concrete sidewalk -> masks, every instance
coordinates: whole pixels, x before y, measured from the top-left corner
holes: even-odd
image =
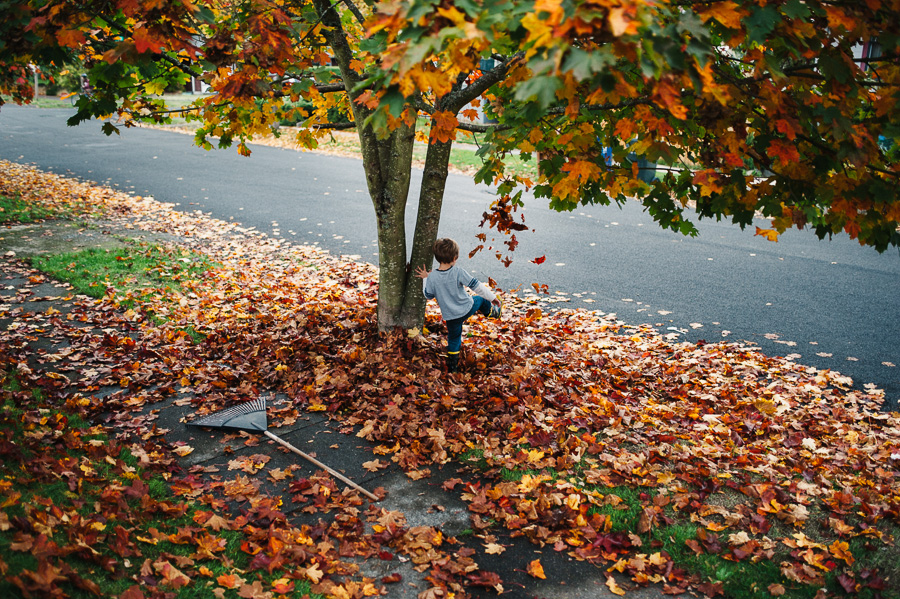
[[[429,466],[433,475],[414,481],[394,462],[373,474],[362,465],[377,458],[374,445],[356,436],[357,429],[320,413],[306,413],[288,426],[272,416],[286,398],[277,394],[268,396],[270,431],[343,474],[367,490],[383,489],[384,497],[378,507],[404,514],[408,527],[427,526],[441,530],[445,539],[455,537],[461,546],[469,549],[482,571],[496,572],[502,584],[502,596],[521,598],[600,598],[617,596],[606,587],[608,572],[549,547],[539,547],[522,537],[512,538],[508,531],[491,528],[489,532],[506,550],[498,554],[487,554],[485,539],[475,534],[467,504],[459,497],[464,484],[445,491],[445,482],[450,479],[477,482],[472,472],[454,461],[442,467]],[[25,261],[34,256],[97,247],[109,249],[137,241],[178,245],[183,241],[174,235],[120,228],[110,223],[95,223],[89,228],[66,222],[50,222],[44,224],[8,227],[0,232],[0,256],[4,256],[0,288],[0,325],[28,347],[30,369],[40,373],[51,363],[54,373],[72,371],[71,380],[79,375],[65,332],[79,330],[136,338],[141,333],[120,315],[104,322],[93,321],[83,299],[73,295],[68,286],[33,271]],[[185,426],[195,413],[191,394],[180,392],[131,412],[129,422],[116,421],[112,414],[106,424],[113,434],[127,435],[151,427],[170,445],[191,447],[192,451],[178,460],[184,471],[207,477],[229,472],[229,462],[256,454],[271,456],[265,468],[248,477],[267,494],[282,497],[282,510],[297,523],[313,523],[330,515],[304,511],[304,505],[294,503],[290,477],[278,482],[265,474],[270,469],[291,470],[295,478],[313,476],[318,468],[266,438]],[[376,556],[360,562],[361,573],[377,579],[394,573],[402,575],[402,582],[386,586],[390,597],[415,598],[432,586],[410,560],[394,554],[387,559]],[[639,598],[664,597],[660,585],[631,589],[627,595]],[[528,563],[540,558],[547,580],[536,579],[524,571]],[[99,399],[123,393],[120,387],[99,387],[92,395]],[[499,589],[474,587],[467,589],[475,597],[496,597]],[[630,589],[635,586],[627,578],[615,577],[620,587]],[[230,500],[231,509],[240,510],[240,504]],[[345,485],[336,480],[339,489]]]

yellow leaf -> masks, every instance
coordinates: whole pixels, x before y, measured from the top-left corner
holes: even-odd
[[[629,14],[626,14],[626,8],[622,7],[610,8],[608,20],[610,27],[614,36],[619,37],[626,34],[634,34],[637,30],[637,23],[633,20]]]
[[[309,580],[316,584],[321,580],[325,573],[319,568],[318,564],[313,564],[312,566],[306,569],[303,573]]]
[[[166,85],[162,82],[158,81],[151,81],[143,85],[145,92],[151,95],[161,95],[164,93]]]
[[[773,242],[777,242],[779,234],[776,230],[772,229],[761,229],[760,227],[756,227],[756,231],[755,235],[765,237],[769,241]]]
[[[675,480],[676,480],[676,476],[670,472],[662,472],[657,477],[657,484],[667,484]]]
[[[624,596],[626,593],[622,588],[618,586],[615,580],[611,577],[607,577],[606,585],[612,593],[617,595]]]

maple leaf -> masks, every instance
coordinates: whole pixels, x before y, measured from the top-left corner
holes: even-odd
[[[307,568],[301,570],[301,574],[303,575],[314,584],[318,584],[321,580],[324,575],[324,573],[320,568],[318,564],[314,564]]]
[[[244,583],[238,591],[238,596],[244,599],[272,599],[273,595],[272,592],[264,591],[262,585],[261,581],[257,580],[250,584]]]
[[[756,227],[755,235],[765,237],[769,241],[774,242],[778,241],[779,234],[777,230],[771,229],[761,229],[760,227]],[[766,400],[756,400],[762,405],[766,403]]]
[[[455,137],[455,128],[459,125],[459,121],[454,114],[448,111],[437,111],[432,115],[433,121],[433,125],[431,131],[431,135],[432,141],[437,141],[443,143],[447,142]]]
[[[135,49],[140,53],[153,52],[157,52],[161,46],[148,29],[143,27],[136,27],[133,33],[133,39],[135,43]]]
[[[705,21],[711,19],[715,19],[727,27],[738,30],[741,26],[741,20],[748,13],[732,0],[719,1],[710,5],[699,12],[700,17]]]
[[[617,595],[624,596],[626,593],[616,582],[614,578],[610,576],[608,576],[605,583],[608,589],[613,593]]]
[[[800,154],[795,145],[779,139],[773,139],[769,145],[767,151],[768,155],[784,166],[800,162]]]
[[[389,464],[377,459],[361,463],[363,468],[370,472],[376,472],[379,470],[386,468]]]
[[[186,586],[191,583],[191,579],[173,565],[168,560],[161,560],[153,563],[153,569],[162,576],[163,583],[176,589]]]
[[[506,549],[504,546],[496,543],[489,543],[485,545],[485,552],[488,554],[493,554],[498,555],[504,552]]]
[[[542,565],[539,559],[537,559],[530,562],[529,563],[526,569],[526,572],[533,577],[543,579],[547,579]]]

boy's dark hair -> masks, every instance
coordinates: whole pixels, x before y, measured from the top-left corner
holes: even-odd
[[[443,238],[436,240],[433,246],[433,252],[434,256],[440,263],[445,264],[451,263],[458,258],[459,252],[459,246],[455,241],[449,238]]]

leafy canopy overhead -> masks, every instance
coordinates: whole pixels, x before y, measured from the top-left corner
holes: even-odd
[[[482,181],[504,181],[507,193],[523,182],[505,174],[502,157],[511,152],[539,153],[543,175],[532,187],[536,196],[549,198],[556,209],[571,209],[582,203],[607,203],[637,196],[661,225],[694,234],[684,210],[690,205],[702,216],[728,217],[745,226],[759,212],[773,219],[773,230],[759,231],[772,239],[793,225],[812,227],[820,238],[842,230],[877,249],[900,245],[897,142],[900,137],[898,37],[900,2],[888,0],[842,3],[809,0],[690,2],[633,1],[439,2],[413,0],[382,5],[369,30],[382,43],[378,92],[384,98],[434,90],[430,77],[438,71],[450,78],[477,67],[479,58],[516,56],[516,65],[505,80],[485,93],[485,109],[500,125],[487,133],[486,163],[479,176]],[[659,165],[659,179],[648,185],[638,171],[647,161]],[[601,148],[612,148],[611,160],[601,160]],[[866,48],[877,49],[863,59]]]
[[[115,111],[128,118],[163,120],[170,114],[158,96],[167,85],[198,75],[212,91],[187,110],[187,117],[201,121],[197,142],[210,148],[212,137],[247,154],[246,140],[271,131],[289,113],[304,125],[298,140],[310,147],[330,129],[358,127],[384,138],[426,114],[431,130],[416,134],[437,144],[452,141],[461,129],[477,133],[484,165],[476,179],[498,186],[500,196],[487,220],[502,230],[521,228],[510,216],[529,190],[562,211],[584,203],[622,203],[636,197],[662,226],[695,235],[689,216],[728,218],[745,227],[759,213],[772,219],[772,228],[756,231],[772,240],[792,226],[809,227],[821,238],[842,231],[879,251],[899,245],[898,159],[900,79],[900,0],[868,0],[844,3],[819,0],[574,0],[412,0],[372,4],[338,1],[167,2],[132,0],[66,2],[53,0],[8,3],[0,65],[8,67],[1,86],[20,100],[28,96],[23,64],[60,59],[60,53],[81,55],[97,91],[93,99],[82,99],[72,123]],[[541,175],[534,181],[506,172],[503,159],[513,151],[539,159]],[[494,121],[486,126],[474,121],[480,109]]]

